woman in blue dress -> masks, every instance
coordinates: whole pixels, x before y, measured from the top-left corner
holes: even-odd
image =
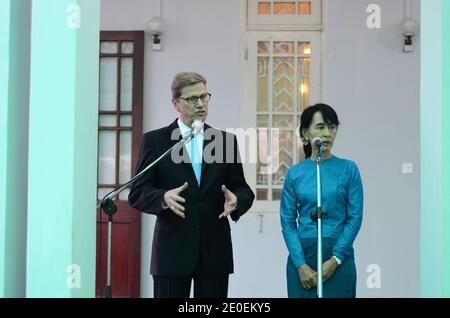
[[[303,143],[306,159],[290,168],[287,173],[283,188],[280,209],[280,216],[283,236],[289,253],[286,270],[287,280],[288,297],[317,297],[317,223],[311,219],[310,215],[317,207],[316,155],[318,150],[311,142],[314,138],[320,138],[322,142],[321,169],[322,199],[322,210],[328,214],[322,220],[323,297],[355,297],[356,291],[356,270],[354,258],[353,243],[361,226],[363,207],[363,189],[360,174],[355,162],[337,157],[331,153],[339,124],[338,116],[332,107],[325,104],[316,104],[305,109],[301,117],[301,122],[298,131]]]

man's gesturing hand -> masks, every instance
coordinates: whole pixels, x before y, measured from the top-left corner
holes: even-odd
[[[182,186],[173,189],[166,192],[165,192],[163,201],[166,206],[176,214],[181,217],[185,219],[185,214],[183,213],[185,210],[184,206],[180,203],[185,203],[185,199],[179,195],[182,192],[188,187],[188,183],[186,181]]]
[[[225,185],[222,185],[222,190],[224,194],[225,200],[224,207],[224,211],[220,214],[219,219],[223,217],[227,217],[230,214],[237,208],[237,199],[236,195],[231,192],[231,191],[227,189]]]

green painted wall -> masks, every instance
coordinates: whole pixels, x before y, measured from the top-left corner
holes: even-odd
[[[443,297],[450,297],[450,160],[450,87],[450,33],[450,1],[445,0],[443,1],[442,18],[442,43],[443,47],[442,49],[443,63],[442,67],[443,71],[442,87],[443,99],[442,124],[443,128],[442,142],[443,173],[443,198],[442,247],[443,269]]]
[[[435,1],[421,1],[421,112],[420,116],[421,136],[421,293],[423,297],[450,297],[450,169],[448,160],[450,153],[450,108],[449,84],[450,68],[448,57],[450,53],[449,46],[450,9],[448,0],[437,0]]]
[[[5,235],[6,225],[6,210],[7,168],[7,147],[8,127],[7,123],[8,113],[9,79],[9,49],[10,27],[9,23],[10,19],[10,0],[6,1],[0,1],[0,297],[5,297],[5,278],[6,274],[5,270],[6,250],[6,239]]]
[[[75,151],[74,155],[76,170],[74,177],[74,197],[78,199],[73,202],[73,212],[80,217],[73,218],[72,228],[74,240],[79,243],[73,245],[72,256],[75,263],[80,264],[83,271],[82,278],[85,286],[81,289],[73,289],[72,297],[95,297],[96,215],[95,209],[97,194],[97,155],[99,72],[100,11],[100,0],[77,0],[82,10],[82,31],[78,32],[77,63],[76,81],[77,85],[77,93],[75,103],[75,123],[77,134],[75,135],[74,146]]]
[[[98,88],[98,61],[100,5],[99,0],[33,0],[32,17],[32,39],[30,101],[28,207],[27,286],[26,292],[28,297],[94,297],[95,287],[95,252],[97,156]],[[76,271],[70,272],[74,264]]]
[[[24,0],[16,1],[6,0],[0,2],[0,297],[25,297],[25,286],[26,280],[25,271],[26,263],[27,171],[28,145],[28,109],[29,89],[31,0]]]

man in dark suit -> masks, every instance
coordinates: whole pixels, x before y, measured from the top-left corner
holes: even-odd
[[[137,210],[157,215],[154,232],[150,271],[154,280],[154,298],[176,297],[185,298],[189,297],[191,283],[194,279],[194,297],[227,297],[229,273],[233,273],[232,245],[228,215],[236,222],[253,204],[254,194],[245,180],[235,136],[213,128],[205,123],[202,130],[190,141],[163,159],[132,186],[129,196],[129,203]],[[176,75],[172,84],[172,103],[180,115],[178,119],[168,126],[145,134],[141,144],[136,174],[184,137],[192,134],[193,121],[205,122],[208,112],[208,106],[211,95],[207,91],[205,78],[197,73],[184,72]]]

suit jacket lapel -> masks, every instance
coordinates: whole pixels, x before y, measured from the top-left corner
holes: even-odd
[[[175,145],[178,141],[180,141],[182,137],[178,126],[177,121],[178,120],[177,118],[174,122],[167,127],[168,137],[168,138],[170,141],[170,145],[171,147]]]

